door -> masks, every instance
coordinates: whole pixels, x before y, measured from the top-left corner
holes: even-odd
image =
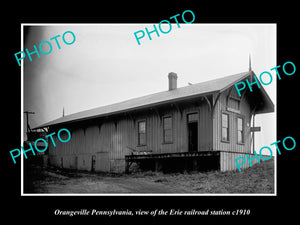
[[[191,152],[196,152],[198,149],[198,123],[197,121],[193,121],[188,123],[188,151]]]
[[[97,153],[97,160],[98,158],[97,167],[97,171],[105,172],[109,172],[110,170],[110,162],[109,153],[107,152],[101,152]]]

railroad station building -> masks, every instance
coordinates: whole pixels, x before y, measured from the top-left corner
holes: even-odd
[[[251,153],[251,146],[254,129],[253,122],[255,115],[274,112],[274,105],[263,87],[259,88],[255,85],[252,92],[248,89],[244,89],[239,97],[234,86],[237,82],[254,79],[255,73],[251,69],[249,71],[205,82],[177,88],[177,74],[172,72],[168,74],[168,90],[145,96],[64,116],[55,120],[42,125],[36,128],[48,128],[49,133],[56,132],[62,128],[67,128],[71,133],[71,140],[65,144],[56,140],[56,147],[50,144],[48,152],[46,156],[50,165],[63,168],[92,171],[115,172],[128,172],[134,167],[156,170],[171,171],[183,169],[200,170],[206,170],[215,169],[224,171],[237,169],[234,159]],[[246,169],[250,165],[246,163],[242,166]]]

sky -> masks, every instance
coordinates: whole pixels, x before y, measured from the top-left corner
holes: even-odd
[[[152,41],[146,36],[140,40],[141,46],[137,43],[134,33],[147,27],[150,31],[154,24],[70,24],[22,25],[28,28],[24,40],[24,49],[28,48],[29,52],[34,50],[33,45],[39,46],[42,41],[49,41],[52,45],[52,52],[47,55],[40,54],[40,59],[36,54],[32,54],[32,62],[25,56],[23,69],[24,81],[24,110],[34,111],[35,115],[30,115],[29,121],[31,128],[61,117],[64,109],[65,115],[146,95],[168,90],[168,72],[175,72],[178,76],[178,87],[186,86],[190,83],[198,83],[242,72],[249,71],[249,53],[251,57],[251,67],[257,76],[264,71],[269,71],[276,77],[275,72],[269,70],[276,66],[276,24],[181,24],[179,29],[175,23],[168,34],[161,34],[158,38],[155,33],[151,33]],[[267,146],[276,141],[276,113],[256,115],[256,126],[261,126],[263,131],[256,133],[256,149]],[[269,95],[276,107],[276,78],[272,83],[264,88]],[[71,31],[75,34],[76,40],[72,45],[66,45],[61,38],[66,31]],[[54,40],[49,40],[56,35],[61,48],[59,50]],[[46,53],[50,48],[44,43],[43,49]],[[73,38],[69,35],[65,35],[67,43]]]

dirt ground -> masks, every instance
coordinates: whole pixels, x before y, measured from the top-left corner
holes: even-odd
[[[62,170],[54,168],[44,168],[37,166],[31,166],[27,168],[24,173],[24,193],[68,193],[72,194],[83,193],[96,193],[100,194],[111,193],[192,193],[274,193],[274,160],[269,160],[241,172],[235,171],[222,172],[218,171],[181,173],[170,173],[166,174],[159,172],[140,172],[132,174],[117,174],[94,173]]]

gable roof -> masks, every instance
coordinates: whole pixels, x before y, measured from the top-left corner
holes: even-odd
[[[93,109],[83,111],[65,116],[49,122],[34,128],[35,129],[61,124],[72,122],[85,120],[94,118],[107,116],[127,112],[134,110],[152,107],[165,104],[196,97],[200,96],[204,96],[216,92],[221,92],[225,90],[241,80],[245,79],[249,76],[255,74],[251,71],[249,72],[245,72],[216,79],[179,88],[169,91],[165,91],[152,94],[109,105],[105,106],[98,107]],[[267,100],[272,102],[268,95]],[[264,92],[263,95],[267,95],[263,89]]]

